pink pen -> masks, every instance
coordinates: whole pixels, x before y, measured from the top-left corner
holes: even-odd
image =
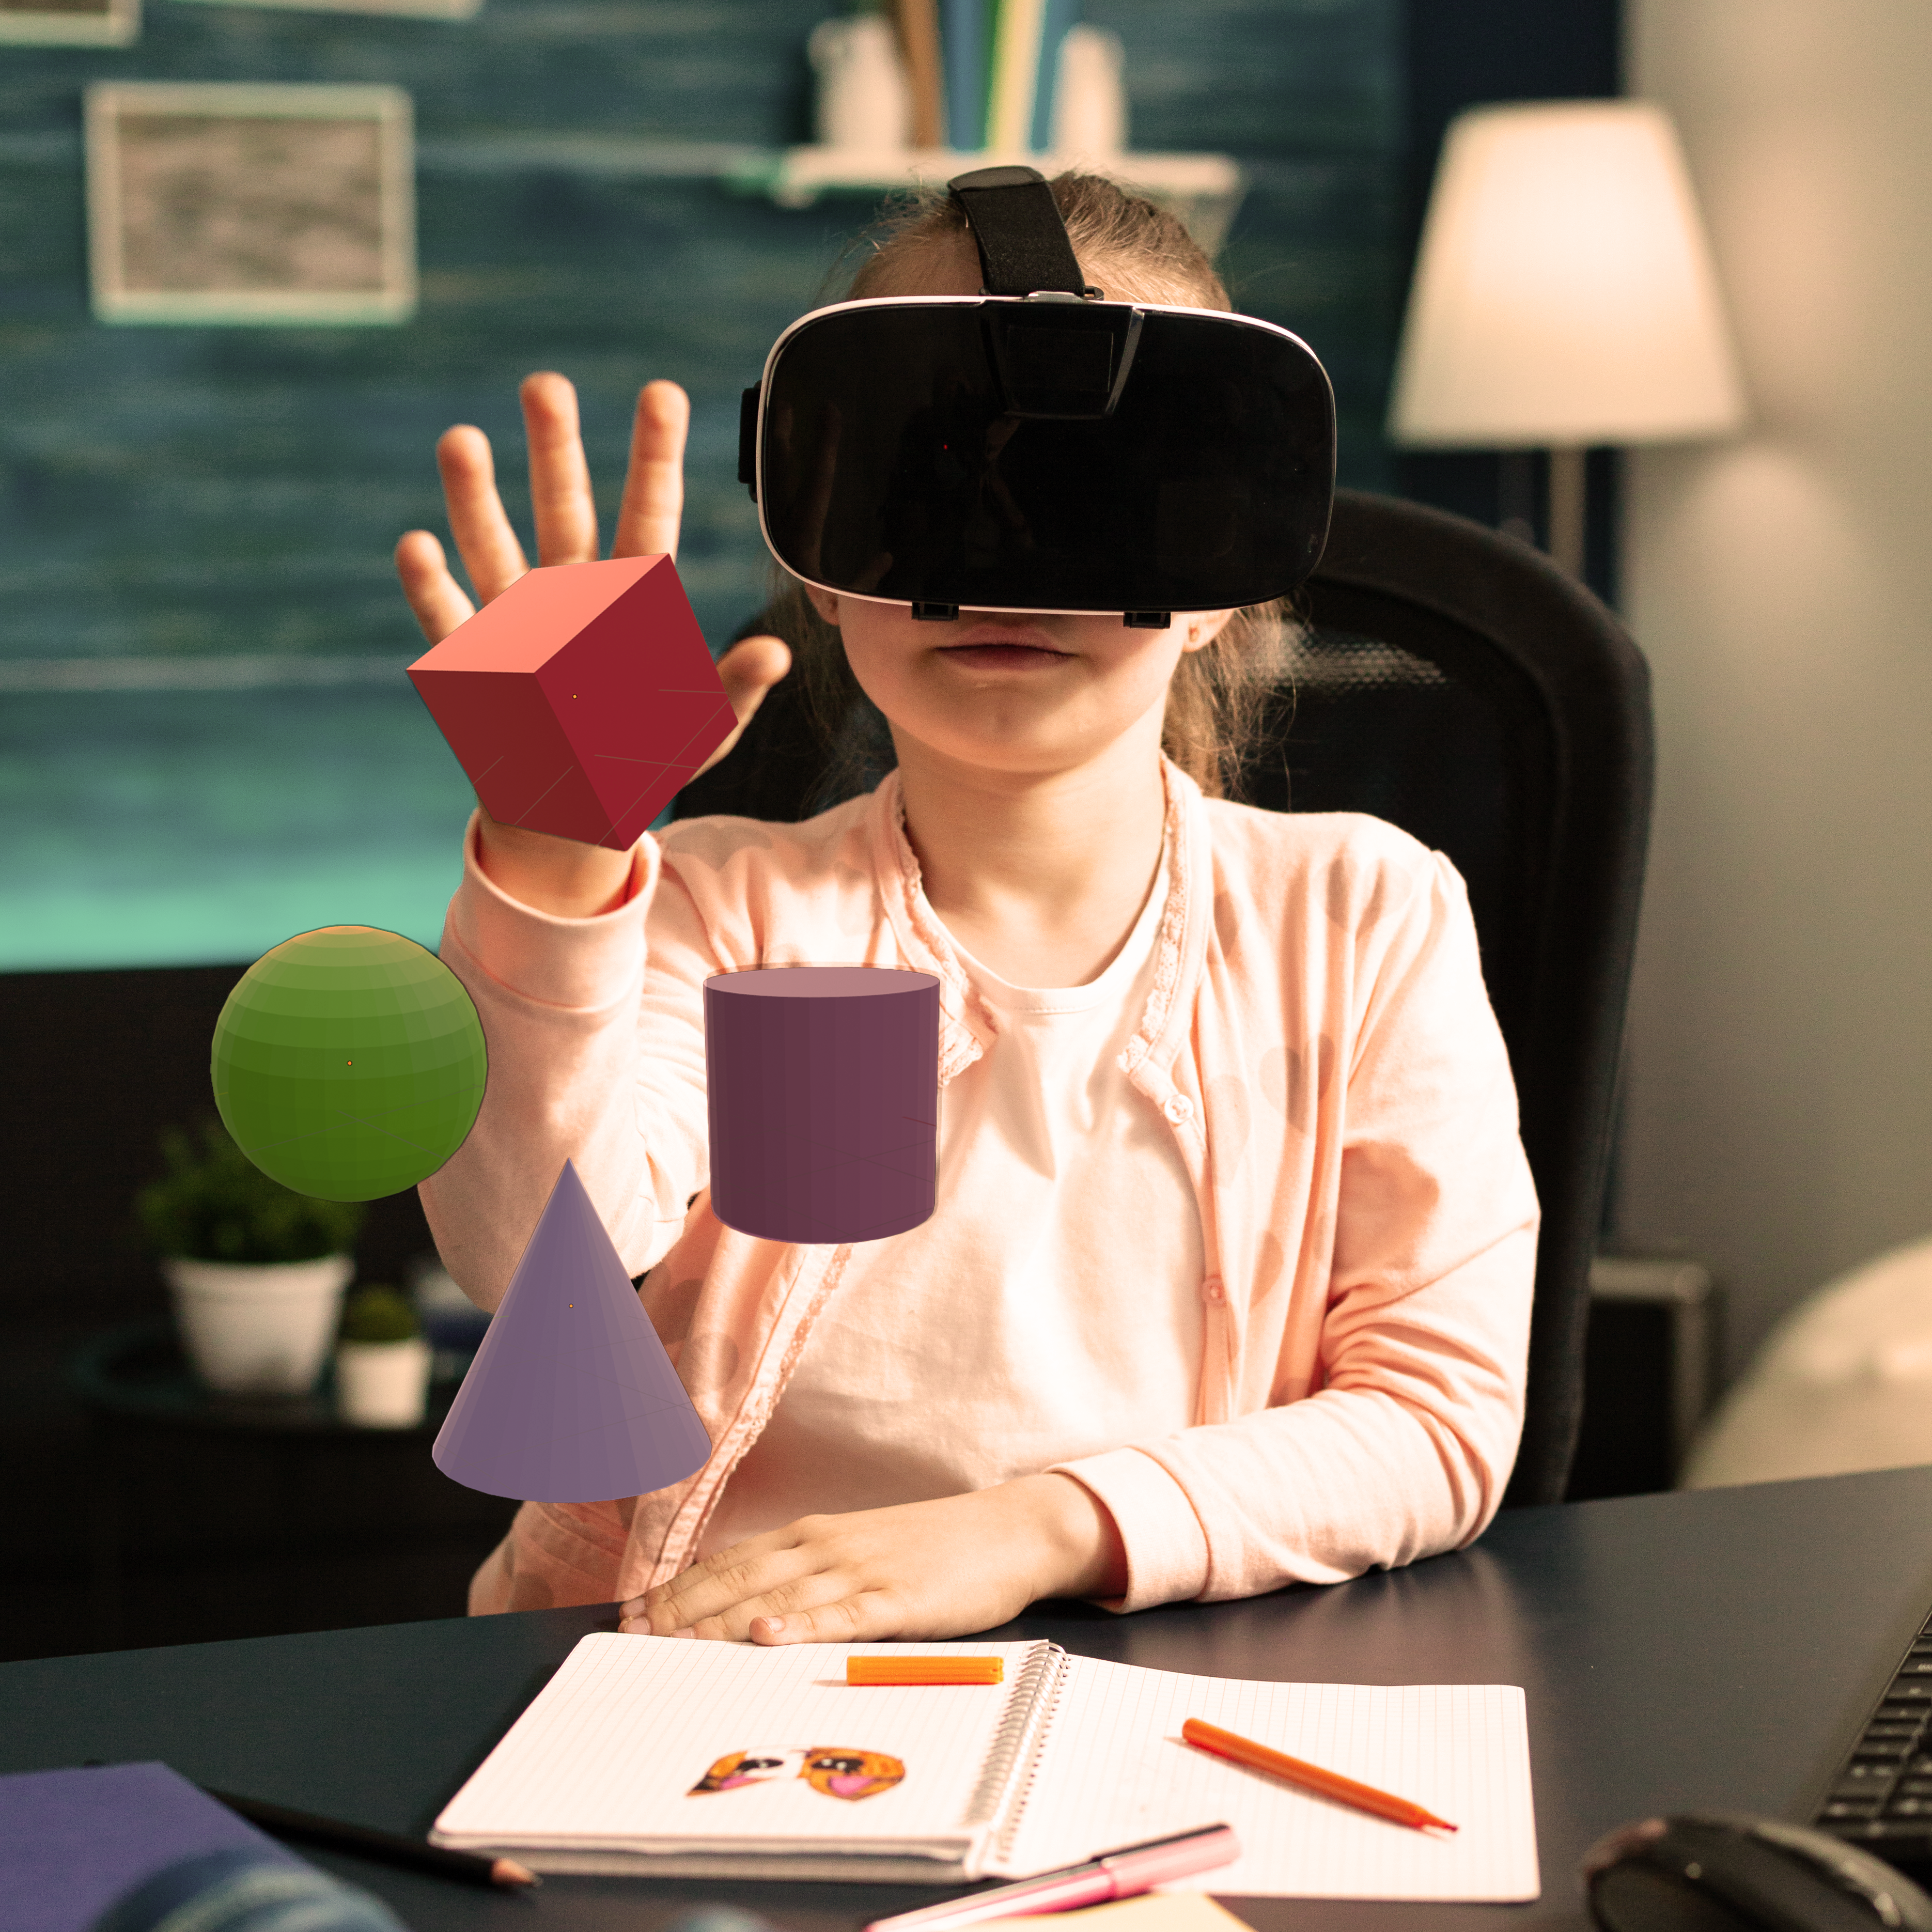
[[[1167,1882],[1232,1861],[1240,1855],[1239,1841],[1231,1827],[1222,1823],[1115,1850],[1084,1863],[872,1922],[864,1932],[952,1932],[952,1929],[987,1919],[1064,1912],[1138,1894]]]

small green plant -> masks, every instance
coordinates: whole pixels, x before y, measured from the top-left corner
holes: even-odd
[[[255,1264],[309,1260],[349,1250],[361,1226],[365,1210],[361,1203],[338,1202],[298,1194],[268,1178],[251,1163],[218,1120],[204,1123],[199,1140],[179,1127],[164,1131],[160,1144],[167,1172],[137,1192],[134,1209],[148,1246],[158,1256]]]
[[[394,1287],[372,1284],[353,1290],[346,1303],[340,1331],[341,1341],[359,1343],[387,1343],[416,1340],[421,1330],[416,1312],[410,1301]]]

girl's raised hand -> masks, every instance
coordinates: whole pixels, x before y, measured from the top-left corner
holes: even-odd
[[[398,542],[394,559],[406,596],[428,641],[436,644],[530,567],[500,500],[488,438],[476,427],[458,424],[444,433],[436,457],[452,531],[476,598],[473,602],[451,572],[442,544],[429,530],[411,530]],[[596,560],[599,555],[596,511],[574,387],[562,374],[545,371],[529,376],[520,386],[538,562],[545,566]],[[626,481],[610,555],[676,554],[683,496],[682,462],[689,422],[689,399],[676,384],[660,380],[645,386],[638,398]],[[518,898],[560,916],[584,916],[620,902],[630,875],[629,856],[496,824],[485,814],[484,864],[491,877]],[[718,660],[718,668],[737,724],[700,770],[707,770],[730,752],[767,692],[790,669],[790,651],[774,636],[744,638]]]

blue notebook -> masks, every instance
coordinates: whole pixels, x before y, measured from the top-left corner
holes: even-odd
[[[8,1932],[86,1932],[112,1904],[162,1870],[199,1855],[237,1850],[304,1871],[313,1868],[162,1762],[137,1763],[0,1775],[0,1872],[6,1875],[0,1906]]]

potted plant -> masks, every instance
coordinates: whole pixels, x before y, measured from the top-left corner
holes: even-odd
[[[178,1128],[163,1133],[160,1147],[167,1172],[137,1194],[135,1211],[170,1287],[182,1342],[196,1372],[209,1388],[226,1394],[301,1395],[313,1388],[336,1326],[343,1292],[355,1270],[349,1250],[363,1220],[363,1206],[297,1195],[256,1168],[218,1121],[208,1120],[197,1141]]]
[[[345,1420],[363,1426],[412,1427],[422,1421],[434,1354],[410,1302],[393,1287],[372,1285],[356,1289],[345,1304],[336,1354],[336,1389],[338,1411]]]

